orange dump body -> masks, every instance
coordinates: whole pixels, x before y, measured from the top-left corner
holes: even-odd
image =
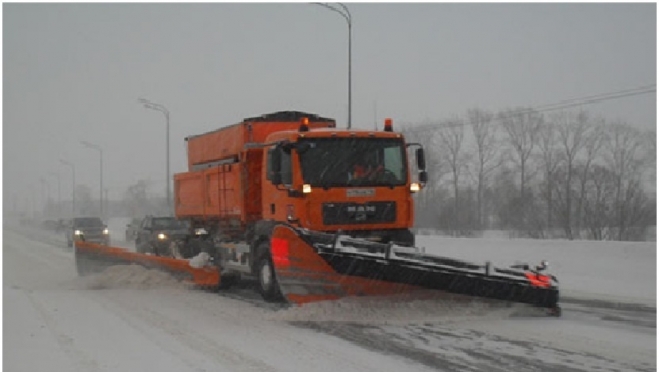
[[[292,130],[298,130],[301,124],[296,115],[291,115],[289,121],[274,121],[275,118],[281,118],[282,116],[274,117],[270,121],[268,116],[244,119],[242,122],[202,134],[187,137],[188,170],[193,171],[215,162],[225,160],[236,160],[248,144],[263,144],[270,133]],[[308,124],[310,129],[335,127],[335,122],[331,119],[322,118],[312,115]]]
[[[262,146],[271,133],[286,131],[297,131],[301,124],[299,112],[283,112],[260,117],[246,119],[242,122],[210,132],[186,138],[188,155],[188,172],[175,174],[174,178],[175,212],[177,217],[201,220],[219,220],[234,226],[243,226],[247,223],[263,219],[261,200],[262,167],[264,150]],[[315,115],[308,115],[310,129],[335,127],[334,120],[319,117]]]

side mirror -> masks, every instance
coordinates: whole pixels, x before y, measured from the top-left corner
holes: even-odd
[[[421,171],[424,171],[426,167],[425,157],[423,148],[418,148],[416,151],[417,168]]]
[[[423,170],[419,172],[419,182],[422,184],[426,184],[428,180],[428,175],[426,171],[424,170]]]
[[[281,166],[281,147],[276,147],[271,151],[269,151],[269,168],[271,173],[270,175],[270,179],[273,185],[282,185]]]

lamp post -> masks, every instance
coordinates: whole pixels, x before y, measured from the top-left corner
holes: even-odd
[[[99,217],[103,219],[103,151],[101,147],[86,141],[79,142],[84,146],[99,151],[100,157],[100,182],[99,203]]]
[[[72,218],[75,218],[75,190],[76,186],[75,181],[75,168],[74,164],[71,163],[60,158],[60,162],[65,165],[69,165],[67,166],[71,167],[72,173]]]
[[[317,5],[322,6],[339,14],[346,20],[348,27],[348,129],[352,128],[351,127],[351,114],[352,110],[351,89],[351,34],[352,20],[351,15],[347,7],[342,3],[311,3]],[[336,7],[337,4],[340,7]]]
[[[170,140],[169,130],[170,124],[169,112],[166,107],[160,104],[154,103],[148,100],[143,98],[139,98],[138,102],[142,104],[145,108],[154,110],[162,112],[165,116],[166,122],[166,184],[166,197],[167,201],[168,213],[172,214],[171,199],[170,176],[170,153],[169,144]]]

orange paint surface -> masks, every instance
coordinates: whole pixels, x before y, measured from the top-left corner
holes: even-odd
[[[281,225],[275,228],[272,236],[273,258],[278,256],[273,263],[280,289],[289,302],[300,304],[311,302],[335,299],[348,296],[365,296],[397,294],[413,290],[420,289],[420,287],[404,284],[388,282],[360,277],[339,274],[303,240],[289,227]],[[281,241],[287,242],[287,250],[278,250],[276,254],[274,248]],[[288,256],[286,261],[282,255],[287,252]]]
[[[78,254],[84,255],[90,259],[104,260],[112,262],[116,261],[130,263],[134,263],[149,267],[161,268],[172,272],[188,274],[195,285],[212,287],[220,285],[220,275],[217,269],[209,267],[197,268],[190,266],[188,260],[143,254],[129,251],[124,248],[104,246],[99,244],[81,241],[75,242],[75,248]]]

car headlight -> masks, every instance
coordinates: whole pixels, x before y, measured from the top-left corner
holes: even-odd
[[[109,230],[110,229],[106,228],[103,230],[103,233],[104,235],[108,235],[109,234]]]
[[[163,233],[159,233],[157,237],[159,240],[163,240],[167,239],[167,236]]]
[[[74,233],[74,235],[82,235],[82,231],[80,230],[75,230]]]

